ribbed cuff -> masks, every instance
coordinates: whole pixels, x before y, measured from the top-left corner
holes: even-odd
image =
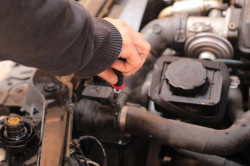
[[[122,46],[122,38],[120,33],[116,28],[116,27],[104,19],[96,18],[94,20],[95,29],[94,48],[94,52],[93,56],[90,61],[84,68],[74,74],[77,76],[83,78],[89,78],[94,76],[102,72],[111,66],[117,59],[120,53]]]

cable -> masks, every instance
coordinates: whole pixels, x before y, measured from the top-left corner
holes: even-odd
[[[99,164],[93,161],[89,160],[87,160],[87,163],[95,166],[101,166]],[[85,162],[85,160],[80,160],[81,162]]]
[[[86,158],[81,149],[80,147],[79,149],[79,153],[80,151],[81,156],[85,162],[83,162],[87,165],[85,166],[89,166],[89,165]],[[81,159],[80,160],[81,162]]]
[[[217,62],[221,62],[224,63],[229,66],[233,67],[237,67],[240,68],[238,67],[245,69],[249,69],[250,67],[250,63],[248,62],[241,61],[237,60],[229,59],[216,59]]]
[[[74,141],[71,143],[71,145],[76,151],[71,154],[72,155],[77,151],[80,155],[79,159],[77,154],[75,157],[76,159],[79,163],[83,163],[81,161],[82,158],[85,162],[85,165],[88,166],[89,166],[89,165],[86,158],[81,149],[79,143],[78,143]]]
[[[96,138],[92,136],[83,136],[79,138],[79,143],[84,140],[89,140],[87,139],[93,140],[99,145],[103,153],[103,158],[104,156],[103,162],[103,166],[107,166],[107,157],[106,152],[101,142]]]

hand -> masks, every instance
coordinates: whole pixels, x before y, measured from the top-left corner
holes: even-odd
[[[126,59],[126,63],[120,60],[116,60],[114,64],[109,68],[98,75],[98,76],[102,78],[111,84],[116,84],[118,80],[117,75],[113,72],[112,68],[116,69],[119,71],[121,71],[124,76],[127,77],[134,74],[142,67],[151,48],[149,43],[145,40],[143,36],[139,33],[125,24],[122,20],[117,20],[109,18],[104,18],[116,27],[120,33],[122,37],[122,48],[119,57],[120,58]]]

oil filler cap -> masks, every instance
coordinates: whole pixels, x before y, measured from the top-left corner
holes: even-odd
[[[24,122],[21,116],[17,115],[12,115],[5,120],[5,124],[1,127],[0,132],[0,139],[2,147],[2,148],[10,154],[26,154],[23,152],[30,150],[31,148],[35,148],[34,143],[36,140],[36,135],[34,130],[32,126],[26,122]]]
[[[196,60],[188,59],[180,59],[180,60],[172,62],[171,64],[167,66],[167,69],[165,73],[166,78],[172,92],[177,95],[195,95],[195,93],[205,85],[207,81],[207,70],[203,67],[202,63]]]

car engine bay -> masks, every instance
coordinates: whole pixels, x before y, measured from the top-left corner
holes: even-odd
[[[250,140],[250,68],[250,0],[178,0],[146,0],[135,1],[129,0],[85,1],[80,1],[90,12],[94,16],[99,17],[110,16],[127,20],[127,24],[138,30],[151,45],[151,51],[144,65],[135,75],[125,78],[126,85],[118,95],[108,83],[98,77],[83,79],[78,78],[73,75],[60,77],[32,68],[27,67],[11,62],[0,62],[0,68],[5,69],[0,75],[0,166],[55,166],[59,165],[68,166],[177,166],[181,165],[228,166],[237,166],[250,165],[250,148],[248,144]],[[133,20],[134,14],[139,16]]]

